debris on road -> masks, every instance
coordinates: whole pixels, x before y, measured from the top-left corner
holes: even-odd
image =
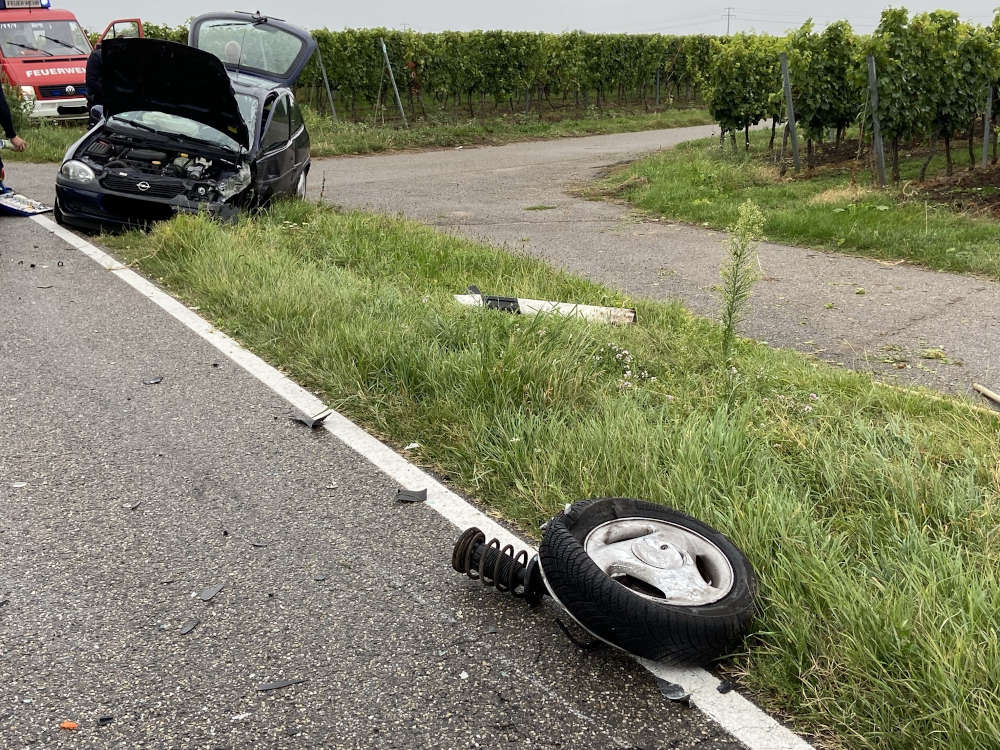
[[[411,442],[410,444],[406,445],[403,449],[403,451],[409,451],[417,448],[421,445],[417,442]]]
[[[270,691],[280,689],[302,683],[306,681],[305,677],[300,679],[292,679],[280,680],[275,682],[267,683],[258,686],[257,690],[260,692]]]
[[[397,500],[401,502],[410,503],[425,502],[427,499],[427,490],[409,490],[401,488],[397,490]]]
[[[200,623],[199,619],[195,618],[188,621],[184,623],[181,627],[179,631],[181,635],[186,635],[195,629]]]
[[[732,680],[728,679],[722,679],[717,687],[717,691],[721,694],[727,693],[733,690],[737,686]]]
[[[469,294],[454,295],[455,300],[462,304],[500,310],[514,314],[527,315],[542,313],[553,313],[569,317],[581,317],[592,321],[613,324],[634,324],[638,318],[635,308],[620,308],[512,297],[485,295],[475,286],[469,286]]]
[[[136,510],[142,503],[142,501],[137,501],[133,503],[126,503],[122,505],[122,508],[132,511]]]
[[[256,548],[265,548],[271,543],[268,541],[251,541],[250,543],[251,547]]]
[[[21,488],[27,486],[27,483],[23,481],[20,481],[12,483],[12,487],[16,489]]]
[[[252,714],[249,712],[239,714],[235,715],[230,720],[234,722],[243,721],[249,718]]]
[[[656,678],[657,683],[660,691],[663,696],[672,701],[690,705],[690,693],[680,685],[660,678]]]
[[[536,605],[548,595],[594,640],[592,644],[579,641],[558,618],[555,622],[578,647],[589,649],[607,643],[639,657],[656,661],[667,659],[689,665],[704,665],[718,658],[750,627],[755,609],[756,576],[744,554],[725,536],[697,519],[665,506],[628,498],[596,498],[569,504],[547,524],[536,555],[496,538],[488,540],[484,532],[473,526],[462,533],[454,547],[451,564],[455,571]],[[705,611],[712,612],[712,625],[706,625]]]
[[[78,729],[78,724],[73,721],[67,720],[60,723],[60,728],[65,730],[74,731]]]
[[[311,429],[318,429],[330,415],[334,413],[332,409],[325,409],[316,415],[309,417],[299,417],[301,416],[292,417],[292,420],[296,422],[304,425]]]
[[[114,720],[114,716],[110,714],[99,716],[97,720],[98,726],[105,726],[109,724]]]
[[[1000,395],[988,388],[978,383],[973,383],[972,387],[984,397],[999,405],[1000,405]]]
[[[200,592],[199,597],[202,601],[209,601],[217,595],[221,591],[225,584],[221,583],[206,587]]]
[[[143,385],[153,385],[161,383],[164,380],[163,376],[159,376],[149,379],[143,380]]]

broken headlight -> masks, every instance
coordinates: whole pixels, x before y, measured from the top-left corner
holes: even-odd
[[[75,160],[71,160],[64,163],[60,170],[60,175],[70,181],[83,184],[88,184],[94,182],[96,178],[93,170],[83,162]]]
[[[218,181],[217,188],[220,199],[225,201],[247,188],[251,181],[250,167],[246,164],[242,164],[236,174]]]

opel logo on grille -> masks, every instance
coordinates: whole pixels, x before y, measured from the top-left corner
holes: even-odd
[[[144,192],[150,189],[151,185],[146,181],[140,181],[136,186],[140,191]]]
[[[76,92],[76,88],[72,85],[68,85],[65,89],[66,96],[67,95],[74,95]]]

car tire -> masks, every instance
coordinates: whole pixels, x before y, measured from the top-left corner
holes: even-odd
[[[756,577],[745,555],[720,532],[677,510],[635,499],[603,498],[578,502],[550,521],[539,549],[540,569],[550,593],[577,622],[595,637],[637,656],[673,664],[703,665],[723,655],[747,630],[755,614]],[[663,586],[664,572],[692,585],[675,587],[667,595],[641,578],[651,578]],[[673,569],[663,564],[685,561]]]

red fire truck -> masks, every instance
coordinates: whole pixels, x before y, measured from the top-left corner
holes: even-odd
[[[86,63],[92,48],[89,39],[71,11],[51,8],[51,0],[0,0],[0,79],[12,87],[31,107],[30,116],[37,118],[87,118],[87,107],[85,81]],[[112,22],[101,36],[143,36],[140,19],[124,19]]]

